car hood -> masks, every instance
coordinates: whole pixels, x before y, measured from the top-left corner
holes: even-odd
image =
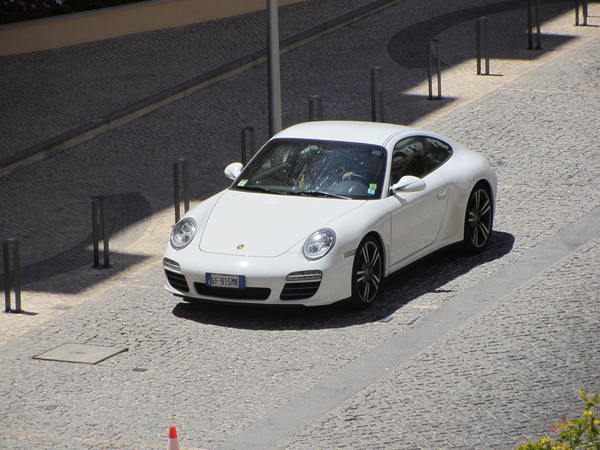
[[[283,254],[334,219],[362,205],[366,201],[326,198],[304,197],[245,192],[228,190],[217,200],[204,225],[200,241],[200,249],[205,252],[241,256],[273,257]]]

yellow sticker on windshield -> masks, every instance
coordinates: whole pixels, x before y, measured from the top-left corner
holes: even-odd
[[[249,180],[241,180],[238,184],[238,186],[242,187],[245,186],[248,181]]]

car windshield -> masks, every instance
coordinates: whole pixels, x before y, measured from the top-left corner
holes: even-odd
[[[232,189],[236,189],[277,194],[356,199],[367,199],[380,198],[385,174],[386,149],[380,146],[346,142],[292,139],[270,141],[243,170]]]

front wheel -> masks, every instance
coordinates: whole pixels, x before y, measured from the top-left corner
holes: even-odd
[[[487,245],[491,235],[493,220],[493,208],[490,191],[484,184],[477,184],[473,190],[469,198],[465,217],[464,232],[464,248],[467,253],[474,254],[481,252]]]
[[[362,309],[370,306],[374,301],[378,293],[383,276],[383,266],[382,255],[379,244],[373,237],[367,237],[361,243],[355,255],[352,272],[352,306]]]

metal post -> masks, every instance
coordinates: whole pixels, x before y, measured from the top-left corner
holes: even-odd
[[[184,213],[189,210],[189,186],[188,165],[188,161],[184,158],[176,160],[173,164],[174,192],[175,223],[176,223],[181,219],[180,212],[180,200],[179,163],[183,164],[182,165],[183,171],[183,180],[184,202]]]
[[[481,75],[481,28],[483,23],[484,45],[485,69],[485,75],[489,75],[490,66],[489,57],[489,40],[488,21],[487,17],[482,17],[477,20],[476,27],[476,37],[477,67],[477,75]]]
[[[583,25],[586,26],[588,25],[587,18],[588,20],[588,0],[583,0],[583,18],[584,22]]]
[[[437,100],[441,100],[442,98],[441,66],[441,53],[440,42],[436,39],[428,42],[428,70],[429,92],[429,100],[434,100],[433,95],[433,84],[432,51],[432,45],[435,45],[436,49],[437,71],[437,79],[438,91]]]
[[[4,281],[5,291],[5,312],[11,312],[20,313],[22,312],[21,305],[21,290],[20,267],[19,242],[17,238],[11,238],[4,241],[3,246]],[[11,310],[11,294],[10,271],[10,263],[9,244],[12,244],[13,250],[13,267],[15,286],[15,309]]]
[[[372,120],[373,122],[377,122],[376,103],[376,92],[375,73],[378,72],[379,74],[379,94],[380,116],[381,122],[384,123],[385,121],[385,101],[384,90],[383,69],[379,66],[371,69],[371,98]]]
[[[579,21],[580,17],[579,10],[579,6],[580,0],[575,0],[575,26],[580,26],[578,25],[586,26],[588,25],[587,21],[588,15],[588,0],[582,0],[582,11],[583,21],[582,25]]]
[[[278,7],[277,0],[267,0],[267,24],[268,28],[267,33],[268,49],[268,75],[269,117],[269,132],[271,137],[278,133],[282,128],[281,88],[280,73],[280,53],[278,23]]]
[[[250,159],[254,155],[255,147],[255,132],[254,128],[250,126],[242,129],[241,134],[241,153],[242,163],[245,167],[247,160],[247,154],[246,135],[249,134],[250,138]]]
[[[107,201],[106,196],[98,196],[93,199],[92,204],[93,237],[94,259],[94,268],[100,268],[99,259],[99,244],[98,229],[99,225],[98,214],[98,202],[101,202],[102,206],[103,232],[104,262],[103,268],[110,268],[109,257],[109,233],[108,224]]]
[[[314,119],[314,100],[317,100],[317,120],[319,121],[323,120],[323,100],[321,96],[319,95],[313,95],[309,100],[309,121],[313,121]]]
[[[541,23],[540,4],[540,0],[536,0],[536,41],[537,43],[536,48],[537,50],[541,49]]]
[[[532,5],[531,0],[528,0],[528,14],[527,18],[528,28],[528,50],[532,50],[533,46],[532,27]]]
[[[532,38],[533,30],[533,19],[532,21],[533,14],[532,10],[533,6],[533,0],[528,0],[528,50],[533,50],[533,36]],[[536,28],[537,32],[536,37],[536,46],[535,50],[541,49],[541,27],[540,6],[540,1],[536,0],[535,8],[536,22]]]

